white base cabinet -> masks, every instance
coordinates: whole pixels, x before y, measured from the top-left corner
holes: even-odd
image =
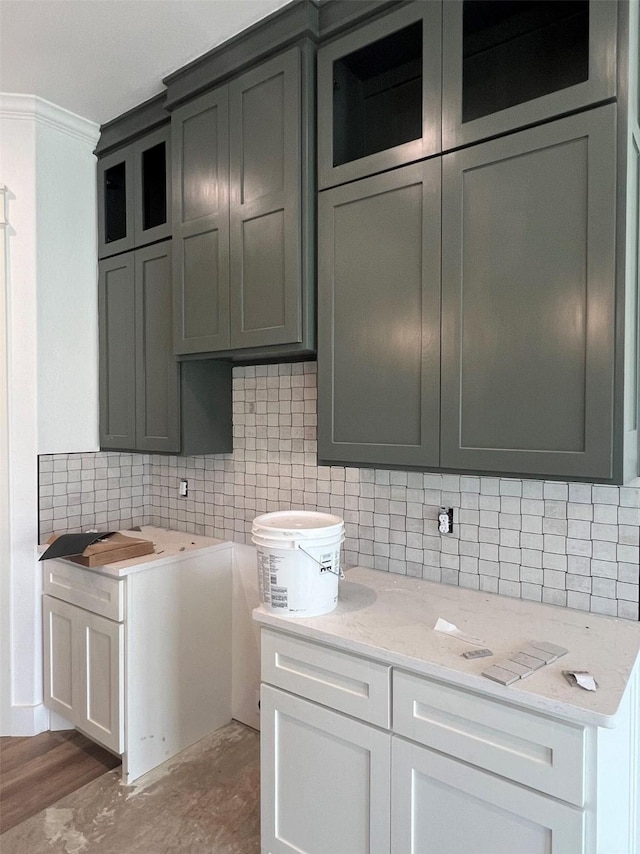
[[[262,626],[262,854],[464,854],[640,854],[636,814],[639,789],[637,727],[638,689],[636,675],[624,696],[613,730],[550,715],[465,688],[444,678],[435,679],[297,636],[294,626],[283,632]]]
[[[124,782],[128,784],[231,720],[231,572],[232,550],[231,546],[190,552],[167,561],[151,562],[122,578],[59,560],[47,560],[44,565],[43,619],[44,623],[45,705],[91,738],[122,757]]]
[[[582,810],[559,802],[394,736],[392,740],[392,795],[391,800],[392,854],[497,854],[502,851],[523,854],[561,854],[584,851],[584,815]]]
[[[123,753],[124,625],[105,618],[45,594],[43,601],[44,629],[44,681],[45,705],[70,721],[89,736],[116,753]]]
[[[330,852],[334,854],[384,854],[389,851],[390,830],[389,815],[391,738],[387,733],[264,684],[261,691],[261,708],[262,780],[276,781],[274,785],[263,786],[261,795],[263,850],[276,854],[295,852]]]

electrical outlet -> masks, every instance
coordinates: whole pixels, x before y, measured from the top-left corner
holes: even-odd
[[[188,481],[185,479],[181,479],[179,482],[179,497],[188,497]]]
[[[449,508],[441,507],[438,516],[438,529],[441,534],[451,534],[453,531],[453,508]]]

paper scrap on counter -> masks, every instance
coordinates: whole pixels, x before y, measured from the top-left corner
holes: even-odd
[[[464,642],[482,647],[485,646],[485,642],[475,637],[464,633],[453,624],[447,621],[442,618],[438,618],[433,630],[441,632],[451,635]]]
[[[589,691],[596,691],[598,686],[598,685],[593,676],[587,671],[573,671],[563,670],[562,673],[569,683],[573,686],[577,686]]]

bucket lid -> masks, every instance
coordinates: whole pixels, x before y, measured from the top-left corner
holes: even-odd
[[[253,522],[252,533],[271,533],[275,535],[294,536],[299,537],[307,535],[312,537],[328,535],[341,532],[344,526],[343,520],[338,516],[331,514],[314,511],[278,511],[257,516]]]

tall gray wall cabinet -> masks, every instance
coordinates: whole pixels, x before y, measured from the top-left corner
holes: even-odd
[[[181,366],[173,355],[172,312],[171,240],[101,261],[99,283],[100,350],[100,448],[157,452],[196,453],[229,452],[232,448],[231,423],[231,385],[230,364],[226,362],[194,363]]]
[[[323,461],[624,482],[638,475],[638,3],[560,2],[517,3],[448,1],[409,4],[336,36],[319,50],[319,170],[322,187],[353,181],[319,193],[319,456]],[[416,41],[395,42],[400,16],[419,16],[422,21],[442,13],[442,28],[422,27],[422,74],[428,74],[431,57],[442,54],[442,141],[420,155],[372,132],[369,143],[351,142],[354,127],[364,127],[378,108],[362,102],[375,97],[401,47],[410,55]],[[409,168],[424,169],[424,204],[409,201],[415,181],[400,166],[399,151],[427,159]],[[403,127],[407,98],[385,104],[389,123]],[[442,238],[429,232],[439,228],[437,200],[442,193]],[[391,58],[367,48],[394,44]],[[441,269],[434,259],[441,238]]]
[[[314,61],[312,46],[304,43],[261,63],[223,85],[172,110],[175,263],[174,268],[175,349],[177,354],[228,354],[235,358],[287,356],[314,351],[314,176],[312,152]]]

